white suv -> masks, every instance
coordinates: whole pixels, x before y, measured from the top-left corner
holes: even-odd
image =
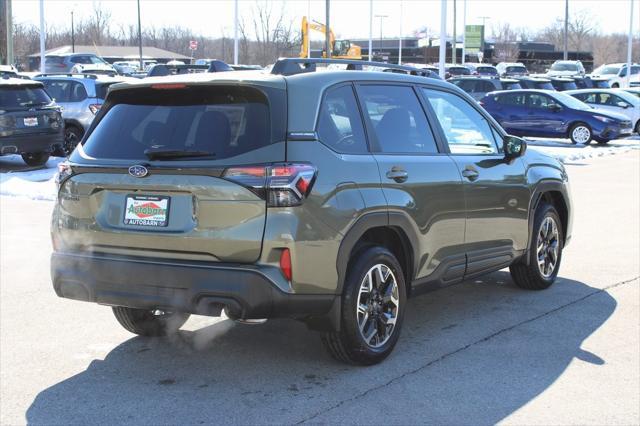
[[[604,64],[594,70],[591,76],[594,77],[602,77],[607,78],[612,88],[618,88],[627,87],[627,83],[626,79],[627,75],[627,63],[616,63],[614,64]],[[630,83],[633,86],[640,84],[640,64],[632,64],[631,69]]]
[[[581,61],[569,61],[559,60],[554,62],[552,66],[547,70],[547,76],[552,77],[561,77],[584,76],[585,74],[585,69]]]

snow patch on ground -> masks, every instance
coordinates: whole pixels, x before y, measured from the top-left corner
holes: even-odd
[[[0,196],[12,196],[25,197],[36,200],[55,200],[56,196],[55,174],[57,173],[57,166],[64,158],[52,157],[43,167],[33,168],[26,166],[19,155],[10,155],[1,157],[2,170],[9,170],[0,174]]]
[[[640,137],[635,137],[612,141],[607,144],[603,145],[596,144],[595,142],[587,146],[571,144],[569,140],[559,140],[527,139],[528,148],[539,151],[555,158],[564,163],[568,163],[582,160],[627,152],[634,150],[640,151]]]

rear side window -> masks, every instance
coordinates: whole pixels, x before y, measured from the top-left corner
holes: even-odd
[[[84,87],[81,83],[76,82],[72,82],[71,86],[70,99],[71,102],[80,102],[84,100],[88,97],[87,93]]]
[[[437,148],[433,134],[421,105],[412,87],[400,86],[364,85],[358,88],[358,92],[366,114],[375,135],[379,151],[385,153],[438,153]]]
[[[477,85],[476,92],[484,93],[494,91],[495,89],[494,85],[487,81],[481,80],[477,82]]]
[[[521,106],[525,106],[525,94],[505,94],[507,93],[496,96],[495,101],[502,105]]]
[[[363,126],[353,90],[351,86],[341,86],[327,91],[321,107],[317,130],[320,141],[337,151],[343,153],[356,154],[367,153],[367,146]]]
[[[536,88],[538,89],[545,90],[556,90],[550,82],[541,82],[543,83],[538,83]]]
[[[91,157],[118,159],[147,159],[146,151],[204,151],[212,154],[216,160],[232,157],[284,140],[286,117],[285,91],[276,89],[259,90],[251,87],[190,87],[175,89],[161,89],[146,88],[126,90],[111,95],[103,117],[83,145],[84,152]]]
[[[0,88],[0,109],[11,109],[29,107],[49,104],[51,100],[50,96],[45,92],[44,88],[37,86],[4,86]]]

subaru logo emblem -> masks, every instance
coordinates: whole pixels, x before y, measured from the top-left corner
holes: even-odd
[[[128,171],[131,176],[139,178],[145,177],[148,173],[148,171],[146,167],[141,165],[136,165],[129,167]]]

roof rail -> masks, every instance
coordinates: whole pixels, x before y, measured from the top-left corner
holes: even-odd
[[[82,78],[97,79],[98,75],[97,74],[87,73],[41,73],[35,75],[34,78],[41,77],[71,77]],[[110,74],[100,74],[103,75],[111,76]],[[117,75],[114,72],[113,76]]]
[[[279,58],[272,67],[271,74],[284,75],[286,76],[316,71],[316,64],[338,64],[347,65],[347,70],[362,70],[364,66],[383,68],[383,71],[390,72],[396,72],[425,77],[440,78],[437,73],[430,70],[407,66],[378,62],[349,59],[311,58]]]

